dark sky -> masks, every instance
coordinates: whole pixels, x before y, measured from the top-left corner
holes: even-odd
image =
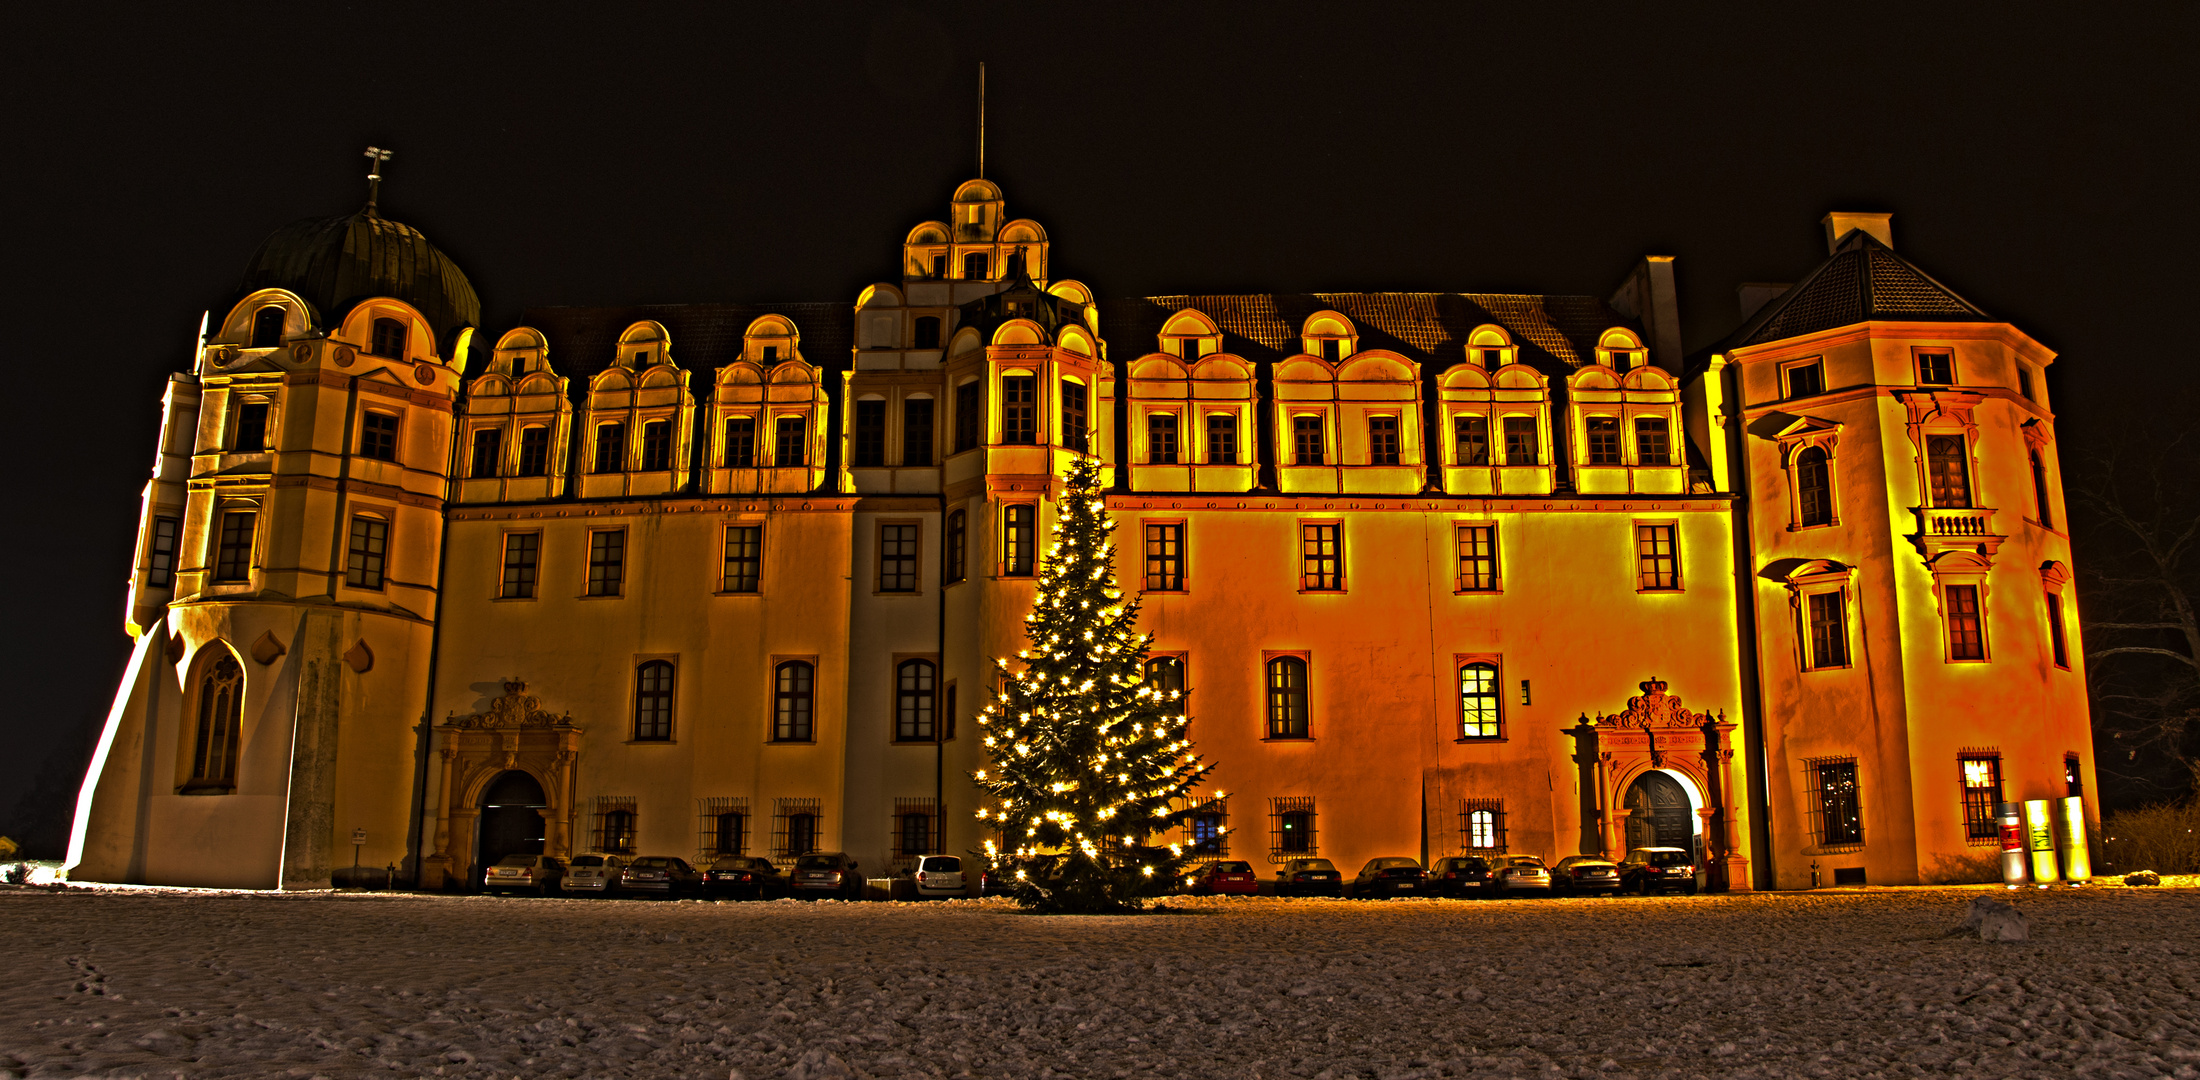
[[[1106,297],[1194,291],[1437,290],[1607,293],[1640,254],[1676,255],[1689,346],[1731,329],[1738,281],[1792,281],[1825,255],[1819,217],[1834,208],[1893,211],[1896,248],[1973,301],[2064,354],[2051,378],[2065,446],[2114,429],[2166,385],[2189,389],[2196,203],[2195,15],[2180,6],[1566,4],[1051,6],[476,4],[28,6],[10,13],[4,58],[7,366],[20,386],[4,429],[9,459],[26,468],[4,543],[14,578],[0,733],[0,818],[41,769],[78,768],[128,651],[120,620],[138,500],[152,458],[162,375],[185,367],[201,310],[227,308],[248,255],[278,224],[357,208],[367,144],[394,148],[383,210],[421,229],[470,274],[494,334],[528,305],[843,299],[895,272],[899,239],[973,172],[977,61],[989,70],[988,176],[1051,233],[1055,267]]]

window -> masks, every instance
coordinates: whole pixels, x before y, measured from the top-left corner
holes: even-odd
[[[636,844],[638,817],[634,799],[621,797],[598,797],[595,818],[595,849],[604,853],[633,854]]]
[[[1505,810],[1501,799],[1467,799],[1461,801],[1461,828],[1463,848],[1471,854],[1490,855],[1505,853],[1508,846]]]
[[[1797,497],[1798,527],[1813,527],[1833,524],[1834,518],[1828,455],[1822,447],[1810,446],[1802,449],[1796,456],[1794,470]]]
[[[396,359],[405,358],[407,351],[407,328],[401,320],[377,317],[372,323],[370,352],[374,355]]]
[[[768,345],[763,347],[762,363],[768,366],[775,364],[779,358],[779,348],[775,345]],[[642,355],[637,353],[637,364],[641,363]]]
[[[943,548],[943,580],[949,584],[965,580],[967,561],[967,513],[962,510],[955,510],[948,515],[946,531],[946,542]]]
[[[1668,420],[1662,417],[1638,417],[1635,423],[1637,458],[1638,464],[1644,466],[1667,466],[1672,464]]]
[[[509,533],[505,534],[502,564],[503,572],[499,597],[505,599],[520,599],[533,598],[536,593],[540,547],[540,533]]]
[[[895,740],[899,742],[935,742],[936,667],[930,660],[912,659],[898,663],[896,670],[896,715]]]
[[[886,401],[878,399],[860,400],[855,403],[854,429],[851,465],[855,467],[877,467],[885,465],[886,438]]]
[[[1787,380],[1787,397],[1792,399],[1815,396],[1823,393],[1825,386],[1822,362],[1817,359],[1783,369]]]
[[[913,593],[918,591],[919,525],[912,523],[881,524],[879,534],[878,591],[884,593]]]
[[[1845,594],[1837,591],[1812,594],[1805,598],[1809,633],[1808,666],[1813,669],[1840,668],[1848,665]]]
[[[2079,797],[2083,795],[2083,782],[2080,756],[2076,753],[2066,753],[2064,759],[2064,777],[2066,788],[2066,797]]]
[[[609,423],[596,426],[593,465],[593,472],[601,474],[621,471],[624,465],[625,425],[621,423]]]
[[[1002,377],[1002,442],[1011,445],[1030,445],[1036,443],[1036,377],[1025,375]]]
[[[1341,523],[1302,523],[1302,591],[1337,591],[1342,589]]]
[[[1505,365],[1505,349],[1501,347],[1491,347],[1476,350],[1478,362],[1487,370],[1493,371]]]
[[[166,587],[172,583],[180,528],[180,518],[160,516],[154,518],[149,537],[147,568],[147,586]]]
[[[957,701],[957,688],[954,682],[950,680],[945,684],[941,714],[942,726],[941,737],[942,741],[955,739],[956,733]]]
[[[989,256],[984,253],[973,252],[965,254],[963,262],[963,278],[973,280],[982,280],[988,278],[989,264]]]
[[[1301,739],[1309,737],[1308,697],[1308,671],[1306,659],[1295,656],[1280,656],[1269,660],[1266,665],[1267,707],[1267,737],[1271,739]]]
[[[1301,465],[1321,465],[1324,461],[1324,425],[1321,416],[1302,415],[1293,417],[1294,463]]]
[[[912,349],[929,350],[941,348],[941,318],[933,316],[919,316],[914,320],[913,329]]]
[[[807,464],[806,418],[801,416],[781,416],[776,420],[774,457],[773,464],[778,467],[799,467]]]
[[[265,402],[245,402],[238,405],[235,435],[232,444],[233,451],[244,453],[263,452],[267,447],[266,433],[269,405]]]
[[[1003,565],[1002,572],[1004,576],[1028,577],[1034,573],[1035,553],[1035,528],[1036,508],[1028,503],[1003,507]]]
[[[1617,417],[1587,417],[1588,465],[1620,465],[1622,461],[1620,426]]]
[[[1369,440],[1369,463],[1375,465],[1395,465],[1400,463],[1400,442],[1397,416],[1372,416],[1368,418]]]
[[[1197,361],[1201,354],[1201,345],[1198,338],[1184,338],[1179,340],[1179,356],[1187,364]]]
[[[1150,659],[1145,666],[1146,683],[1162,695],[1162,711],[1179,715],[1188,713],[1189,705],[1186,689],[1184,659],[1180,656],[1162,656]]]
[[[784,814],[781,818],[780,843],[776,846],[782,858],[793,858],[816,851],[818,847],[820,814],[812,810],[794,810]]]
[[[1237,418],[1234,414],[1216,413],[1206,417],[1207,464],[1234,465],[1238,460],[1238,441]]]
[[[1497,555],[1494,525],[1457,525],[1456,533],[1459,591],[1494,591],[1498,590]]]
[[[930,266],[931,270],[930,277],[943,279],[948,276],[948,256],[943,253],[932,255]]]
[[[1817,762],[1814,767],[1816,775],[1817,819],[1821,844],[1826,846],[1845,845],[1860,845],[1864,842],[1861,823],[1857,768],[1854,759]]]
[[[1149,523],[1144,526],[1145,538],[1145,587],[1147,591],[1181,591],[1183,587],[1183,522]]]
[[[623,559],[625,530],[591,531],[587,596],[618,596],[623,588]]]
[[[637,672],[633,738],[638,741],[664,741],[671,739],[674,683],[674,666],[667,660],[652,660],[640,665]]]
[[[2028,400],[2036,400],[2034,390],[2033,375],[2031,367],[2019,363],[2017,372],[2018,380],[2018,388],[2021,395]]]
[[[2035,446],[2028,451],[2028,457],[2035,498],[2036,520],[2043,528],[2054,528],[2050,505],[2048,472],[2040,449]]]
[[[1998,814],[2002,798],[1999,753],[1978,753],[1959,756],[1967,839],[1974,841],[1993,841],[1999,839]]]
[[[1172,413],[1153,413],[1148,415],[1148,437],[1149,463],[1160,465],[1173,465],[1178,463],[1178,417]]]
[[[1066,448],[1080,452],[1087,452],[1089,448],[1088,415],[1088,388],[1080,383],[1065,380],[1060,384],[1061,432],[1061,442]]]
[[[498,473],[498,462],[502,432],[497,428],[480,428],[473,433],[469,476],[473,478],[494,478]]]
[[[747,837],[746,812],[736,810],[716,812],[705,819],[708,825],[703,850],[715,856],[736,856],[745,854]]]
[[[672,468],[672,441],[671,424],[665,420],[646,421],[643,425],[641,471],[666,471]]]
[[[386,461],[397,461],[396,443],[400,419],[395,414],[370,411],[364,414],[362,421],[360,452],[363,457]]]
[[[1917,355],[1918,380],[1920,385],[1953,385],[1955,381],[1953,368],[1952,353],[1945,351],[1919,351]]]
[[[1648,524],[1636,526],[1639,573],[1639,588],[1643,590],[1674,590],[1679,588],[1677,553],[1675,534],[1676,526],[1669,524]]]
[[[1972,505],[1969,485],[1966,441],[1963,435],[1947,434],[1927,436],[1927,450],[1932,506],[1946,508],[1967,508]]]
[[[928,799],[918,800],[897,799],[894,826],[894,858],[898,860],[913,860],[917,857],[932,853],[933,824],[932,801]]]
[[[1333,365],[1337,364],[1341,358],[1342,342],[1338,339],[1323,339],[1321,346],[1322,357],[1327,362]]]
[[[815,668],[807,661],[796,660],[779,663],[775,671],[773,742],[808,742],[814,739],[812,700]]]
[[[980,442],[982,415],[982,382],[972,381],[957,386],[955,405],[955,451],[960,452],[977,448]]]
[[[1498,668],[1493,664],[1476,660],[1459,666],[1459,686],[1461,714],[1459,739],[1494,739],[1502,737]]]
[[[1456,416],[1453,420],[1456,464],[1460,466],[1479,466],[1489,464],[1489,440],[1487,418],[1480,416]]]
[[[383,588],[388,532],[388,523],[384,519],[362,515],[352,517],[350,533],[346,580],[347,585],[356,588],[379,590]]]
[[[721,591],[729,593],[755,593],[760,591],[762,525],[731,525],[726,528],[723,573]]]
[[[2044,596],[2047,619],[2047,626],[2052,659],[2056,667],[2066,669],[2070,667],[2065,634],[2064,621],[2060,595],[2049,593]]]
[[[934,401],[930,398],[912,398],[904,400],[902,434],[902,466],[929,466],[932,462],[934,438],[933,424],[934,416]]]
[[[1213,858],[1226,856],[1228,852],[1227,836],[1228,832],[1226,801],[1218,799],[1206,803],[1193,813],[1189,820],[1189,853],[1196,858]]]
[[[1948,642],[1948,655],[1950,660],[1982,660],[1986,659],[1979,605],[1978,585],[1948,585],[1943,588],[1943,601]]]
[[[257,511],[228,511],[221,515],[214,580],[218,582],[241,582],[249,578]]]
[[[724,426],[723,468],[750,468],[755,466],[756,434],[756,419],[750,416],[727,417]]]
[[[241,667],[233,657],[223,656],[209,667],[199,683],[198,718],[191,777],[182,789],[186,792],[234,789],[240,727],[241,699],[244,687]]]
[[[1318,853],[1315,803],[1312,797],[1279,797],[1271,799],[1271,833],[1272,841],[1271,862],[1281,862],[1287,856],[1310,856]]]
[[[517,476],[526,477],[546,476],[550,444],[550,432],[546,426],[530,426],[522,429]]]
[[[259,309],[254,313],[251,348],[269,348],[278,346],[281,342],[285,318],[285,309],[280,306],[267,306]]]
[[[1505,466],[1532,466],[1539,463],[1539,440],[1537,419],[1532,416],[1506,416],[1502,422],[1505,441]]]

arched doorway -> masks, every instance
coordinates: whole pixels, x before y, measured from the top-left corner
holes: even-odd
[[[519,770],[508,770],[496,776],[487,786],[482,797],[478,828],[477,859],[471,879],[472,884],[478,884],[485,869],[511,854],[542,854],[545,849],[545,820],[542,811],[547,805],[542,787],[531,774]]]
[[[1698,821],[1689,793],[1676,778],[1664,772],[1653,770],[1644,773],[1629,786],[1625,799],[1626,847],[1677,847],[1700,856],[1696,833]]]

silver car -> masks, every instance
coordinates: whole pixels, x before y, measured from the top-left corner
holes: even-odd
[[[507,856],[485,870],[482,883],[485,891],[510,890],[528,890],[547,897],[556,891],[564,874],[564,864],[556,858],[542,855],[515,854]]]
[[[1490,872],[1485,886],[1492,894],[1500,897],[1523,894],[1550,895],[1551,879],[1548,870],[1538,857],[1515,855],[1497,857],[1491,860]]]
[[[608,895],[623,887],[627,863],[623,857],[616,855],[583,854],[575,856],[570,863],[562,887],[566,892]]]
[[[919,858],[913,872],[915,896],[919,899],[966,896],[968,892],[961,858],[953,856],[924,856]]]

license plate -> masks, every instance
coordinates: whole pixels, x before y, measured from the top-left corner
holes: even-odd
[[[1398,889],[1409,889],[1413,887],[1412,883],[1408,882],[1395,883],[1394,887]]]
[[[516,877],[521,875],[521,871],[517,870],[498,870],[496,875],[504,877]]]

